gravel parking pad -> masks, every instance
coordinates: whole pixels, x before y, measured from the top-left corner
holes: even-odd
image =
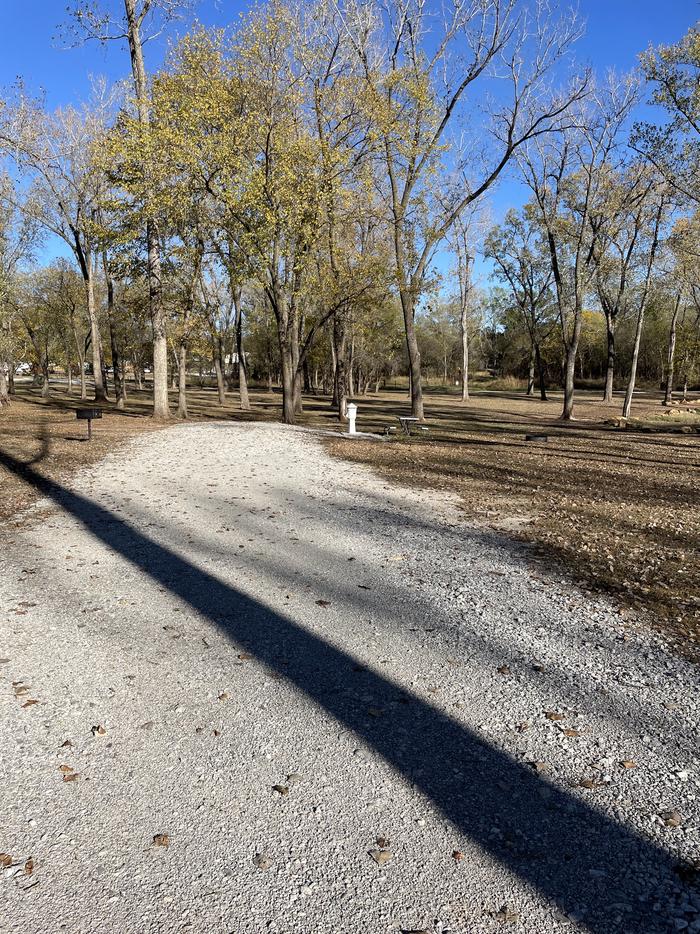
[[[326,455],[311,431],[273,425],[187,424],[143,436],[76,477],[68,489],[39,480],[44,496],[6,546],[0,580],[0,716],[3,740],[0,768],[0,930],[27,934],[184,931],[241,934],[383,934],[387,932],[700,932],[700,834],[697,667],[674,656],[645,625],[539,566],[526,548],[462,520],[454,500],[440,493],[391,486],[366,469]]]

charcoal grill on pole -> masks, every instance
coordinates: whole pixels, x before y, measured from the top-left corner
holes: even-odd
[[[76,410],[76,416],[78,420],[87,420],[88,428],[87,440],[91,440],[92,436],[92,420],[102,418],[102,410],[95,408],[80,408]]]

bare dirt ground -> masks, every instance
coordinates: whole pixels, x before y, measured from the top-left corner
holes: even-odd
[[[369,466],[394,480],[456,493],[467,516],[477,523],[493,526],[539,547],[544,560],[560,563],[570,575],[590,587],[614,594],[626,606],[651,612],[651,618],[687,655],[700,657],[700,418],[699,405],[662,407],[658,395],[640,394],[626,429],[609,424],[620,414],[621,398],[607,407],[592,393],[580,392],[575,422],[564,426],[558,419],[562,399],[555,393],[546,404],[514,391],[478,392],[463,406],[454,394],[428,390],[426,397],[427,431],[406,438],[396,433],[379,440],[328,439],[328,451]],[[81,401],[57,387],[48,401],[25,384],[12,408],[0,414],[0,451],[34,463],[42,473],[55,479],[67,478],[81,465],[95,462],[136,433],[158,428],[148,416],[151,395],[133,390],[124,413],[107,406],[91,443],[84,442],[85,423],[76,421],[73,410]],[[234,392],[221,407],[212,388],[191,389],[187,397],[192,420],[272,421],[280,418],[280,395],[253,391],[251,412],[241,412]],[[396,415],[409,413],[405,390],[398,389],[359,398],[358,430],[378,434],[398,425]],[[33,490],[0,463],[0,518],[7,519],[33,500]],[[325,397],[315,396],[306,401],[301,425],[341,431]],[[546,432],[547,442],[525,442],[526,433]]]

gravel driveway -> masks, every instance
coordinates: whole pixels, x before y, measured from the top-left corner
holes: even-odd
[[[38,480],[45,497],[30,513],[24,530],[6,532],[0,581],[0,854],[0,930],[24,934],[181,932],[220,934],[384,934],[390,932],[700,932],[700,832],[697,669],[668,653],[658,639],[606,601],[537,566],[527,550],[488,530],[464,524],[455,503],[436,493],[391,487],[366,470],[328,457],[312,432],[275,426],[214,423],[178,426],[140,438],[78,477],[67,490]]]

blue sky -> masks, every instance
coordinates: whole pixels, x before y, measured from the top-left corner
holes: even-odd
[[[104,75],[113,80],[130,74],[127,49],[113,42],[105,49],[94,43],[71,49],[57,37],[67,0],[0,0],[0,88],[11,84],[20,76],[31,91],[44,90],[48,106],[53,107],[82,100],[89,96],[91,75]],[[675,42],[700,16],[700,1],[689,0],[581,0],[579,10],[587,25],[586,35],[577,45],[577,58],[602,73],[611,67],[622,72],[635,66],[639,52],[652,44]],[[231,0],[202,0],[195,7],[196,16],[204,23],[222,25],[235,22],[245,5]],[[507,179],[492,196],[492,215],[497,221],[506,208],[523,200],[522,187]],[[147,51],[149,68],[158,67],[165,50],[165,40],[151,44]],[[55,244],[47,243],[47,257],[60,251]],[[116,9],[121,8],[121,0],[104,0]],[[182,23],[176,27],[182,32],[186,24]]]

